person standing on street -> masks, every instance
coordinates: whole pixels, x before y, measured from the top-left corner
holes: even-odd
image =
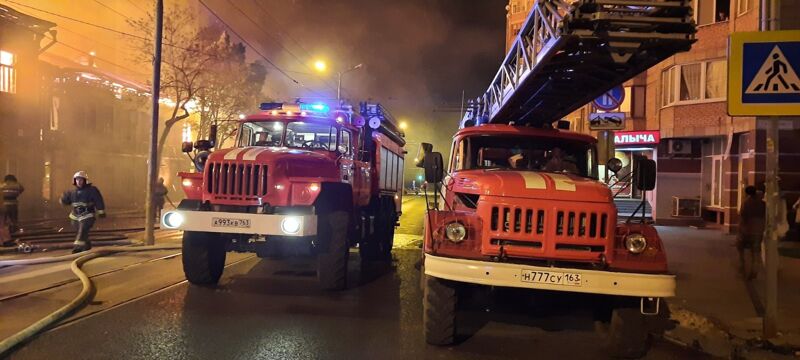
[[[160,177],[154,187],[153,192],[153,203],[156,216],[157,220],[160,219],[161,213],[165,204],[165,199],[168,193],[168,190],[164,184],[164,178]]]
[[[72,253],[77,253],[91,249],[91,243],[89,239],[89,232],[95,221],[95,216],[102,218],[106,216],[104,209],[105,208],[103,199],[99,189],[88,182],[88,176],[85,171],[77,171],[73,177],[73,183],[75,189],[65,192],[60,199],[61,203],[72,207],[69,217],[73,227],[77,232]]]
[[[737,239],[737,249],[739,253],[740,263],[740,269],[743,275],[748,279],[754,279],[756,275],[756,263],[757,255],[760,251],[765,227],[766,205],[759,193],[754,186],[746,186],[745,191],[747,197],[744,201],[739,212],[740,216],[739,233]],[[748,272],[745,261],[745,250],[750,250],[750,267]]]
[[[4,212],[4,223],[8,226],[9,232],[13,233],[19,231],[18,214],[18,197],[24,192],[24,188],[18,181],[14,175],[9,174],[5,176],[1,187],[3,200]]]

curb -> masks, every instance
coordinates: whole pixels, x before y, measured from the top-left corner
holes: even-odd
[[[715,357],[730,359],[783,359],[800,358],[800,336],[786,336],[780,333],[778,339],[765,340],[757,336],[743,336],[725,328],[722,324],[710,318],[679,306],[670,304],[670,319],[676,327],[665,332],[663,336],[666,340],[681,346],[696,350]]]

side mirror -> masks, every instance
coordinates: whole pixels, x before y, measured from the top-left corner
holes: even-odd
[[[216,145],[218,128],[216,124],[214,124],[210,126],[209,133],[209,139],[211,147],[215,147]]]
[[[422,142],[424,143],[420,143],[420,145],[418,149],[415,166],[421,168],[425,166],[425,160],[428,154],[432,153],[433,146],[432,144]]]
[[[187,153],[189,153],[193,151],[194,150],[193,143],[190,141],[185,141],[183,142],[182,143],[182,152]]]
[[[654,189],[656,184],[656,162],[653,160],[643,158],[638,160],[637,167],[635,174],[635,179],[634,179],[637,190],[650,191]]]
[[[615,174],[619,172],[622,168],[623,164],[621,160],[617,158],[612,158],[610,159],[609,159],[606,165],[606,168],[610,171]]]
[[[436,184],[442,182],[444,175],[444,167],[442,154],[438,152],[429,152],[425,157],[423,167],[424,167],[425,177],[426,182],[433,184]]]

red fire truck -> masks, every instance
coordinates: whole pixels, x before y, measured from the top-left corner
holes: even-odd
[[[260,112],[240,120],[234,147],[209,152],[214,142],[206,140],[184,143],[184,152],[195,152],[196,172],[180,173],[187,198],[173,211],[166,212],[161,218],[164,228],[183,230],[183,266],[186,277],[192,284],[216,284],[222,274],[227,251],[254,252],[260,257],[301,256],[311,255],[316,258],[319,284],[326,289],[341,289],[345,288],[349,249],[357,244],[363,261],[390,261],[394,229],[400,215],[404,154],[404,136],[388,113],[378,104],[362,103],[357,113],[350,106],[332,110],[325,104],[297,104],[263,103]]]
[[[598,179],[597,140],[591,136],[558,129],[525,127],[502,124],[488,124],[464,128],[455,134],[448,176],[443,178],[442,154],[431,152],[429,144],[421,156],[429,183],[442,184],[442,203],[427,212],[424,245],[424,325],[427,342],[434,344],[450,344],[457,331],[456,308],[460,298],[477,284],[492,287],[508,287],[599,295],[593,305],[599,323],[607,323],[609,339],[615,353],[626,356],[641,356],[647,347],[648,327],[653,323],[646,316],[664,313],[660,298],[674,296],[675,277],[668,273],[666,255],[660,239],[654,227],[643,221],[618,222],[616,209],[610,189]],[[640,160],[636,184],[643,190],[652,190],[655,182],[655,167],[653,160]],[[613,158],[607,165],[613,170],[618,169],[619,161]]]

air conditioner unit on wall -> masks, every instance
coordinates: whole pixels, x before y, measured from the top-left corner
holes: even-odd
[[[687,155],[692,153],[692,141],[684,139],[669,139],[669,146],[668,153],[671,154],[687,154]]]

